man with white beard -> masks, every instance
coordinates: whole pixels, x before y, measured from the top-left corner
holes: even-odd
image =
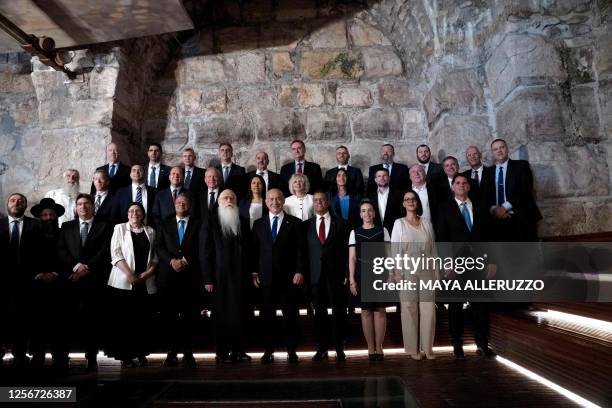
[[[210,217],[208,224],[204,224],[200,233],[201,244],[205,250],[200,251],[200,262],[205,289],[208,293],[212,293],[212,315],[214,323],[216,340],[216,362],[235,363],[252,360],[244,351],[244,340],[246,336],[250,309],[248,290],[250,286],[249,274],[245,270],[249,264],[249,252],[252,246],[249,221],[244,219],[240,218],[236,195],[232,190],[226,189],[221,192],[218,198],[218,212]]]
[[[75,169],[67,169],[63,174],[63,183],[61,188],[49,191],[44,197],[51,198],[58,204],[65,208],[64,214],[58,218],[58,224],[61,226],[64,222],[73,220],[75,218],[76,198],[79,194],[80,182],[79,172]]]

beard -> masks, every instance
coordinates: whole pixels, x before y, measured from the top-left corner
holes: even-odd
[[[424,160],[420,158],[417,155],[417,159],[419,163],[423,164],[427,164],[430,160],[430,158],[429,158],[426,160]]]
[[[76,197],[79,193],[79,183],[72,184],[70,183],[64,183],[62,187],[63,192],[67,195],[72,198],[76,198]]]
[[[219,206],[218,210],[218,214],[222,235],[226,236],[230,236],[234,237],[240,235],[240,230],[241,224],[239,215],[239,211],[237,207],[223,207]]]

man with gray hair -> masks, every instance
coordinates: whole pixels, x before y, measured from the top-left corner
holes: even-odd
[[[74,169],[66,169],[63,174],[63,182],[61,188],[52,190],[45,194],[45,198],[51,198],[58,204],[65,208],[64,214],[58,218],[58,224],[61,226],[64,222],[73,220],[75,218],[76,198],[78,196],[80,187],[80,176],[78,170]]]
[[[250,309],[248,291],[250,286],[249,275],[246,269],[250,263],[250,254],[251,245],[250,224],[248,220],[240,218],[236,195],[232,190],[226,189],[219,194],[217,214],[210,217],[208,225],[201,228],[200,239],[204,250],[200,252],[200,262],[205,290],[212,295],[212,315],[214,323],[216,339],[216,357],[218,362],[235,363],[252,359],[244,351],[244,341],[247,330]]]

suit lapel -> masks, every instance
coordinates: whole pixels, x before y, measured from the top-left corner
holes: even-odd
[[[452,202],[453,210],[457,219],[465,232],[469,234],[471,233],[468,229],[465,220],[457,203],[455,199],[453,199]]]
[[[282,221],[280,226],[279,229],[275,243],[275,244],[285,237],[286,233],[292,222],[288,218],[286,213]],[[270,237],[271,235],[271,228],[270,230]]]

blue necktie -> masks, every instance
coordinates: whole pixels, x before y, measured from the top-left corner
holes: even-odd
[[[136,197],[136,202],[142,204],[142,187],[138,186],[137,188]]]
[[[109,173],[109,178],[111,178],[115,176],[116,170],[116,165],[114,164],[110,166]]]
[[[471,232],[472,228],[472,220],[471,222],[469,211],[467,207],[467,202],[466,204],[465,202],[461,204],[462,209],[461,212],[466,223],[466,225],[469,231]]]
[[[185,174],[184,187],[187,189],[189,189],[191,180],[191,170],[186,170]]]
[[[223,167],[223,174],[224,182],[226,185],[229,175],[229,166],[225,166],[227,167]]]
[[[179,223],[178,235],[179,237],[179,245],[183,245],[182,244],[184,238],[185,230],[185,220],[180,220]]]
[[[497,183],[497,206],[501,206],[505,201],[504,196],[504,183],[503,168],[501,165],[499,168]]]
[[[149,180],[149,186],[152,187],[156,188],[156,167],[152,167],[151,170],[151,172]]]
[[[272,238],[273,242],[275,242],[277,237],[278,217],[278,216],[274,216],[273,218],[272,231]]]

